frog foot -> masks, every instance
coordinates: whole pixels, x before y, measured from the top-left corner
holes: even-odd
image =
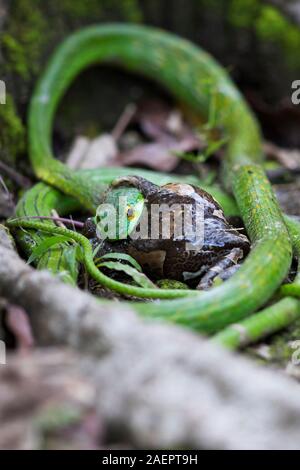
[[[239,267],[238,261],[243,258],[244,254],[242,249],[238,248],[233,248],[230,252],[210,268],[207,272],[202,278],[197,286],[197,290],[205,290],[209,289],[212,285],[216,277],[218,277],[221,279],[228,279]]]
[[[120,177],[116,179],[112,182],[110,187],[113,188],[130,186],[135,188],[139,190],[146,199],[155,194],[160,190],[159,186],[149,181],[144,178],[137,176],[123,176],[125,177]]]

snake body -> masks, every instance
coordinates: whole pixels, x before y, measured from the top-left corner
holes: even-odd
[[[292,247],[287,228],[271,187],[261,166],[263,157],[259,126],[244,100],[225,71],[208,54],[189,42],[168,33],[153,28],[138,26],[113,24],[102,26],[93,26],[72,35],[57,50],[37,86],[31,102],[29,118],[29,133],[30,157],[36,176],[43,181],[27,193],[18,205],[17,216],[46,215],[55,207],[61,215],[82,206],[94,213],[106,186],[117,176],[121,174],[120,169],[75,172],[54,158],[51,143],[53,120],[60,100],[74,78],[85,68],[95,63],[113,63],[159,82],[179,101],[191,108],[195,113],[207,118],[213,102],[217,119],[217,126],[226,137],[228,143],[223,168],[223,184],[232,192],[252,243],[252,250],[242,267],[229,281],[204,293],[191,294],[191,292],[175,295],[173,291],[161,295],[170,298],[181,295],[186,297],[175,300],[164,300],[157,303],[132,303],[132,307],[145,316],[171,320],[207,333],[213,333],[234,322],[241,320],[264,305],[281,284],[289,269],[292,256]],[[30,229],[29,234],[18,230],[18,239],[28,251],[32,251],[32,245],[47,237],[47,232],[62,233],[59,229],[43,222],[26,221],[21,223],[14,221],[9,224]],[[52,271],[62,271],[69,277],[68,269],[61,257],[60,247],[50,250],[40,261],[40,267],[51,267]],[[165,183],[172,178],[150,172],[144,176],[157,183]],[[87,265],[92,270],[92,259],[86,259]]]

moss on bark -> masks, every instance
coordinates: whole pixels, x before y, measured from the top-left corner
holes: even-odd
[[[16,111],[15,104],[12,96],[9,93],[6,97],[6,105],[0,105],[0,149],[1,153],[0,158],[11,162],[13,164],[15,157],[23,152],[25,148],[25,130],[21,120]]]
[[[27,106],[34,83],[56,45],[65,37],[73,31],[87,24],[109,21],[119,21],[138,22],[142,20],[142,14],[137,0],[90,0],[86,1],[78,0],[60,0],[60,2],[54,2],[50,0],[12,0],[6,4],[6,16],[0,35],[1,56],[0,60],[1,72],[1,79],[5,80],[8,94],[6,105],[0,106],[0,136],[1,148],[5,150],[5,154],[11,163],[25,150],[25,123]]]
[[[6,19],[2,25],[0,40],[2,59],[0,56],[1,79],[5,79],[10,97],[8,106],[3,106],[0,112],[1,125],[5,131],[5,138],[0,141],[7,146],[7,153],[15,157],[25,148],[20,137],[25,132],[20,130],[25,119],[27,106],[34,84],[50,55],[58,43],[71,32],[85,25],[111,21],[143,22],[163,27],[193,40],[209,50],[227,67],[231,69],[234,77],[240,84],[257,88],[261,94],[272,102],[285,96],[290,92],[291,82],[300,76],[300,64],[298,52],[300,45],[300,30],[293,25],[274,8],[258,0],[192,0],[188,3],[184,0],[97,0],[62,0],[55,2],[48,0],[3,0],[7,10]],[[19,137],[16,143],[16,133]],[[14,126],[8,127],[9,122]],[[4,118],[6,123],[2,125]]]

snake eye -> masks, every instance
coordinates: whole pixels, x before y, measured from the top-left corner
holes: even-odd
[[[134,210],[133,208],[129,206],[127,209],[127,218],[130,220],[134,218]]]

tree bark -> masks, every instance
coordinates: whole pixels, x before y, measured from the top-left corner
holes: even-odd
[[[216,347],[196,334],[174,326],[140,319],[131,311],[130,307],[115,303],[103,305],[90,295],[63,283],[46,272],[37,272],[24,263],[13,250],[6,233],[2,229],[0,251],[0,295],[5,296],[11,302],[25,308],[30,316],[35,336],[40,345],[66,345],[80,352],[82,358],[79,362],[83,372],[96,387],[98,417],[103,421],[108,436],[128,436],[130,444],[140,448],[269,449],[299,449],[300,421],[300,403],[299,386],[287,378],[254,365],[248,361]]]
[[[265,3],[267,3],[277,8],[295,24],[300,26],[300,1],[298,0],[265,0]]]

